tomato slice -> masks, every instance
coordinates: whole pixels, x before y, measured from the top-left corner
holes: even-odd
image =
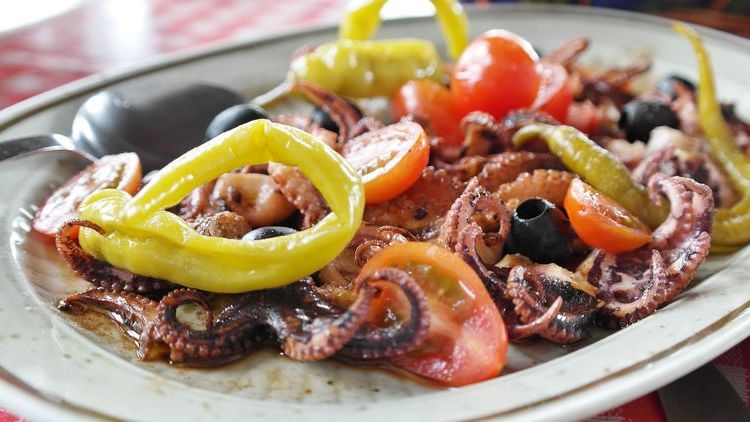
[[[376,253],[365,265],[362,270],[363,274],[380,268],[393,267],[406,271],[419,283],[427,296],[430,313],[430,326],[427,337],[421,346],[409,353],[392,359],[394,364],[407,370],[450,386],[460,386],[478,382],[498,375],[505,365],[508,344],[507,331],[498,310],[478,276],[465,262],[449,251],[437,245],[419,242],[408,242],[392,245]],[[375,299],[373,304],[379,315],[390,314],[393,308],[399,308],[393,295],[383,294]]]
[[[428,162],[430,149],[427,135],[424,130],[418,123],[403,121],[377,130],[365,133],[347,142],[342,149],[342,155],[361,174],[364,185],[366,203],[371,204],[384,202],[401,194],[417,181]]]
[[[133,194],[138,190],[141,180],[141,163],[136,153],[123,153],[121,154],[105,156],[93,163],[69,180],[62,186],[54,191],[37,213],[32,225],[35,230],[46,235],[54,237],[61,225],[67,221],[76,217],[77,208],[86,197],[95,191],[107,188],[117,188]]]
[[[394,95],[392,102],[395,117],[399,119],[405,116],[412,116],[418,122],[423,124],[429,133],[443,138],[449,146],[461,146],[464,137],[460,127],[461,117],[456,109],[450,90],[442,85],[431,80],[423,79],[409,81],[400,88]]]
[[[562,122],[566,120],[568,114],[568,110],[573,100],[571,90],[568,81],[568,74],[564,67],[558,64],[541,62],[538,66],[540,80],[539,89],[535,100],[531,107],[546,112],[559,121]]]
[[[579,179],[574,179],[567,192],[564,201],[564,206],[567,212],[573,229],[586,244],[610,253],[619,253],[633,250],[648,243],[651,239],[651,232],[645,224],[613,200]]]
[[[519,36],[505,30],[493,30],[483,34],[471,43],[457,60],[452,74],[451,87],[457,109],[462,117],[472,111],[483,111],[488,113],[500,121],[510,110],[531,106],[537,96],[540,77],[537,71],[538,57],[529,43]]]

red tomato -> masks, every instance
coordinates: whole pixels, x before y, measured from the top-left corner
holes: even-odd
[[[560,122],[564,122],[568,115],[568,110],[573,98],[568,81],[568,74],[564,67],[558,64],[541,62],[538,67],[540,82],[538,93],[531,108],[538,109],[549,114]]]
[[[380,251],[370,259],[362,269],[362,275],[380,268],[393,267],[406,271],[418,282],[427,296],[430,313],[430,325],[427,337],[421,346],[409,353],[392,359],[393,363],[409,371],[451,386],[460,386],[478,382],[498,375],[505,364],[508,342],[506,329],[498,310],[478,276],[465,262],[444,248],[428,243],[408,242],[390,246]],[[398,314],[398,309],[392,312],[387,310],[399,307],[395,295],[383,294],[376,298],[373,304],[376,310],[375,314]]]
[[[365,190],[365,199],[367,203],[378,203],[387,201],[401,194],[417,181],[428,162],[430,149],[428,138],[423,128],[417,123],[405,121],[387,126],[381,129],[365,133],[347,142],[342,149],[342,155],[361,175]]]
[[[447,145],[460,146],[463,141],[463,133],[460,127],[461,117],[456,110],[451,93],[449,89],[431,80],[412,80],[403,85],[395,94],[392,100],[393,110],[397,119],[407,116],[413,116],[418,123],[425,125],[427,131],[436,136],[440,136],[445,140]]]
[[[472,111],[485,111],[498,120],[504,117],[511,110],[530,106],[536,98],[540,79],[537,69],[538,56],[528,42],[515,34],[502,30],[492,30],[482,35],[471,43],[461,55],[455,65],[452,75],[451,88],[458,111],[463,116]]]
[[[651,233],[648,227],[636,217],[611,199],[579,179],[574,179],[567,192],[564,201],[564,206],[568,214],[572,227],[578,235],[586,244],[610,253],[619,253],[633,250],[648,243],[651,239]]]
[[[77,208],[86,197],[95,191],[107,188],[117,188],[133,194],[138,190],[141,180],[141,163],[136,153],[123,153],[103,157],[87,167],[72,178],[61,187],[54,191],[37,213],[33,222],[33,228],[37,231],[49,236],[55,236],[60,226],[67,221],[76,217]]]

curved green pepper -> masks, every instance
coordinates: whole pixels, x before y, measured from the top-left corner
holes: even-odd
[[[687,38],[691,42],[698,60],[699,80],[697,92],[697,101],[699,121],[710,147],[709,153],[722,167],[729,177],[733,185],[743,196],[750,194],[750,163],[735,142],[734,137],[721,112],[721,108],[715,92],[715,86],[708,54],[699,36],[692,28],[680,23],[676,23],[672,25],[676,31]]]
[[[234,293],[277,287],[289,284],[322,268],[344,249],[360,225],[364,208],[364,189],[359,175],[342,157],[322,142],[303,131],[266,120],[257,120],[225,133],[185,154],[161,170],[150,183],[134,197],[119,190],[103,190],[90,195],[79,207],[79,217],[101,226],[104,234],[85,228],[81,229],[79,241],[83,249],[97,258],[134,273],[168,280],[184,286],[215,292]],[[200,235],[179,217],[163,210],[176,204],[195,187],[243,165],[264,163],[271,161],[298,167],[317,187],[333,211],[311,229],[285,236],[251,242]]]
[[[413,39],[402,39],[398,40],[364,41],[342,40],[321,45],[311,52],[295,59],[290,66],[290,78],[312,82],[338,94],[350,97],[366,97],[389,96],[402,85],[412,79],[427,79],[438,80],[443,74],[442,61],[434,45],[430,41]]]
[[[369,40],[375,33],[380,23],[379,13],[388,0],[358,0],[351,3],[347,8],[347,13],[339,28],[339,35],[341,39],[360,40]],[[459,1],[455,0],[431,0],[436,10],[436,16],[441,28],[449,53],[455,61],[468,44],[468,20]]]
[[[742,199],[730,209],[717,209],[714,220],[712,243],[712,252],[726,252],[750,242],[750,162],[736,145],[734,137],[724,119],[716,96],[714,80],[708,54],[698,34],[691,28],[680,23],[674,23],[673,28],[688,39],[692,45],[698,60],[699,80],[697,91],[697,100],[699,121],[710,147],[709,151],[712,157],[727,174],[734,188],[742,195]]]
[[[651,201],[645,188],[631,179],[630,173],[623,163],[607,150],[598,145],[581,132],[571,126],[554,126],[543,124],[533,124],[524,127],[514,135],[513,142],[517,147],[532,139],[541,137],[547,144],[552,152],[560,158],[564,165],[578,174],[588,183],[598,190],[614,199],[624,207],[653,229],[663,222],[669,212],[665,204],[658,206]]]

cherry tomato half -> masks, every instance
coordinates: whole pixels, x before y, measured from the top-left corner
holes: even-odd
[[[416,121],[425,125],[426,130],[433,135],[442,137],[447,145],[460,146],[463,141],[463,134],[460,128],[461,117],[456,110],[450,90],[434,81],[425,79],[408,81],[395,94],[392,100],[393,110],[397,119],[407,116],[413,116]]]
[[[461,55],[456,63],[452,74],[451,87],[457,109],[462,116],[474,111],[485,111],[500,120],[511,110],[530,106],[537,96],[540,77],[537,71],[538,56],[526,40],[510,32],[502,30],[493,30],[483,34],[471,43]]]
[[[430,315],[430,327],[424,343],[410,353],[391,359],[394,364],[416,374],[453,386],[460,386],[478,382],[498,375],[505,364],[508,344],[506,328],[497,308],[478,276],[463,260],[440,246],[419,242],[409,242],[392,245],[376,253],[363,267],[362,274],[382,268],[393,267],[406,271],[418,282],[427,296]],[[393,295],[383,294],[375,299],[374,306],[382,314],[389,314],[388,310],[398,306]]]
[[[539,89],[535,100],[531,107],[546,112],[556,119],[561,122],[565,121],[568,115],[568,110],[572,102],[572,93],[568,81],[568,74],[564,67],[558,64],[541,62],[538,67],[540,79]]]
[[[53,192],[36,214],[32,225],[35,230],[49,236],[54,237],[61,225],[67,221],[76,217],[77,208],[86,197],[95,191],[107,188],[117,188],[133,194],[138,190],[141,180],[141,163],[136,153],[123,153],[103,157],[90,165]]]
[[[430,149],[427,135],[422,127],[414,122],[404,121],[373,131],[365,133],[347,142],[342,149],[342,155],[361,175],[365,190],[365,199],[368,204],[385,202],[401,194],[417,181],[428,162]]]
[[[648,243],[651,239],[651,233],[648,227],[636,217],[611,199],[579,179],[574,179],[567,192],[564,201],[564,206],[568,214],[572,227],[577,234],[586,244],[610,253],[619,253],[633,250]]]

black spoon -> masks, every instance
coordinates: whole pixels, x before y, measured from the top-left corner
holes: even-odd
[[[71,150],[92,159],[119,152],[136,152],[140,157],[144,170],[148,171],[160,168],[190,149],[204,142],[205,131],[214,116],[228,107],[246,102],[241,95],[225,88],[203,83],[177,82],[163,79],[144,82],[134,82],[96,94],[85,101],[78,110],[73,122],[71,136],[51,134],[0,142],[0,161],[45,150]]]

